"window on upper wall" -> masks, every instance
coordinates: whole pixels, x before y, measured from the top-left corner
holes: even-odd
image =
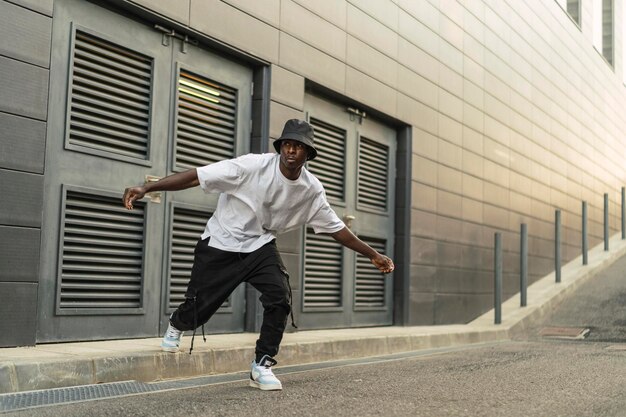
[[[614,0],[594,0],[593,5],[593,42],[594,46],[612,67],[614,64],[614,6]]]
[[[581,6],[581,0],[556,0],[561,7],[580,28],[581,24],[581,20],[580,18],[581,14],[580,10]]]

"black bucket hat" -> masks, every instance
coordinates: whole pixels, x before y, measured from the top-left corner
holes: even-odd
[[[295,119],[291,119],[286,122],[280,138],[276,139],[273,143],[275,150],[280,154],[280,147],[282,140],[290,139],[300,142],[306,145],[308,149],[308,153],[307,160],[312,160],[318,155],[314,145],[314,129],[310,124],[303,120]]]

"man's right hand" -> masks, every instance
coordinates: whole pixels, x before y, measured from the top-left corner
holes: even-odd
[[[133,210],[133,202],[141,199],[145,196],[146,192],[143,186],[137,186],[135,187],[130,187],[125,189],[123,197],[123,205],[129,210]]]

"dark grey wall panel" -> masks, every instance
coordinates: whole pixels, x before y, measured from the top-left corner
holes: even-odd
[[[37,173],[43,173],[44,167],[46,124],[40,121],[12,115],[0,112],[0,168],[6,168]]]
[[[37,284],[33,283],[8,283],[0,282],[0,317],[3,317],[0,321],[0,347],[20,346],[31,345],[35,345],[36,328]]]
[[[16,281],[25,282],[38,282],[40,247],[40,229],[0,226],[0,282]]]
[[[16,5],[6,2],[0,1],[0,55],[6,56],[48,68],[50,59],[50,48],[52,19],[48,17]]]
[[[0,208],[0,225],[6,225],[32,227],[41,227],[43,191],[43,176],[41,175],[18,172],[0,169]]]
[[[0,57],[0,111],[8,112],[42,120],[46,120],[47,110],[48,86],[48,70],[12,59],[4,57]]]
[[[16,4],[31,10],[44,14],[48,16],[52,16],[53,8],[53,0],[6,0],[10,3]]]

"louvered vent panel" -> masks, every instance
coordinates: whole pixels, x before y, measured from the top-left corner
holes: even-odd
[[[389,147],[365,138],[361,137],[359,143],[359,160],[358,183],[358,201],[360,205],[383,211],[387,211],[388,188]]]
[[[369,259],[359,254],[358,253],[356,265],[356,275],[355,298],[354,303],[355,307],[381,307],[385,305],[385,276],[374,267]],[[365,242],[380,253],[384,255],[386,243],[384,240],[379,240],[359,237]]]
[[[310,123],[315,128],[315,146],[318,151],[319,157],[313,160],[308,162],[308,168],[323,184],[328,197],[343,201],[344,197],[345,157],[345,143],[346,131],[311,117]]]
[[[186,291],[190,278],[193,264],[195,247],[205,227],[207,221],[212,213],[174,207],[171,241],[170,267],[169,302],[169,309],[176,309],[185,299],[184,295]],[[229,298],[222,304],[221,308],[227,308],[231,306],[231,298]]]
[[[70,144],[144,160],[148,158],[148,147],[152,73],[153,69],[151,58],[77,30],[74,46],[69,135]]]
[[[60,309],[112,309],[141,307],[142,279],[142,264],[144,244],[144,203],[136,203],[133,212],[123,208],[118,198],[114,198],[76,192],[68,191],[66,197],[62,254],[62,267],[60,293]]]
[[[176,136],[176,166],[180,168],[191,168],[205,165],[235,156],[234,148],[235,144],[236,128],[237,91],[231,88],[188,72],[181,70],[178,83],[177,129]]]
[[[304,307],[336,307],[341,306],[342,284],[342,246],[328,235],[316,235],[311,228],[306,233],[305,252],[304,302]]]

